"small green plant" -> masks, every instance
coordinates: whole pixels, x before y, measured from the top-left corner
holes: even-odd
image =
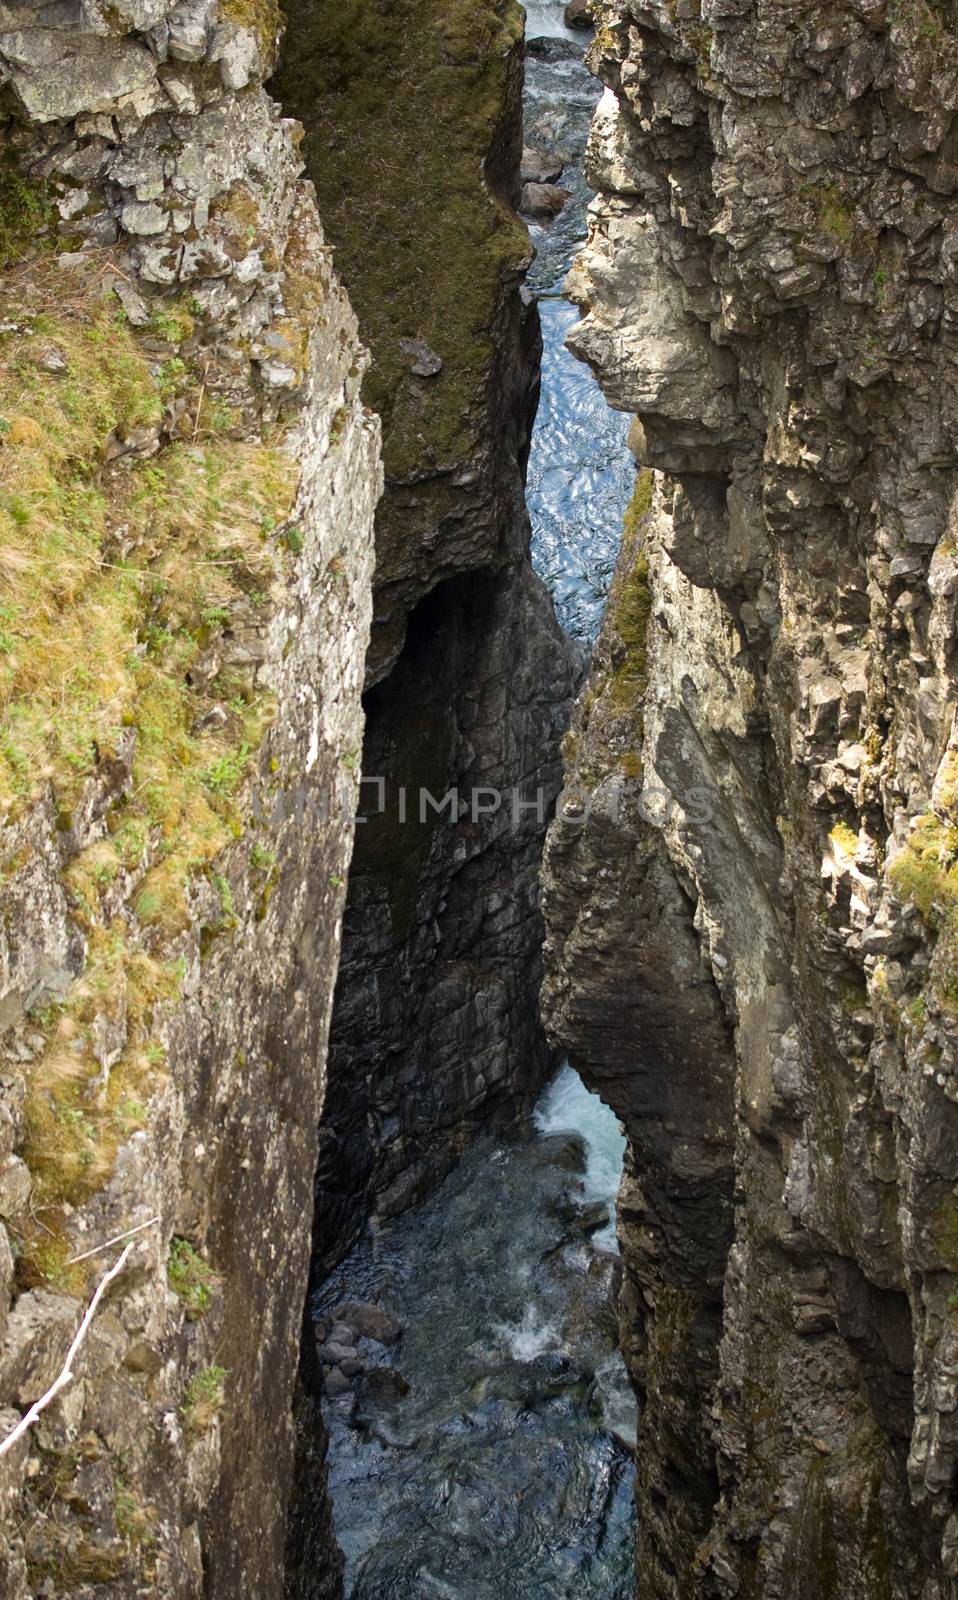
[[[230,613],[228,609],[220,605],[212,605],[203,608],[201,612],[202,621],[209,627],[225,626],[230,620]]]
[[[220,900],[221,906],[221,926],[228,926],[235,922],[235,905],[231,887],[227,878],[222,874],[214,873],[211,880]]]
[[[152,334],[157,338],[173,344],[179,344],[191,336],[194,327],[193,312],[185,301],[161,302],[154,305],[151,314],[149,327]]]
[[[162,902],[160,896],[153,890],[143,890],[135,902],[135,914],[140,921],[149,924],[157,920],[162,913]]]
[[[21,259],[37,247],[38,235],[48,235],[52,238],[55,213],[47,187],[42,183],[32,180],[19,171],[11,159],[5,158],[0,165],[0,266],[6,266]]]
[[[172,357],[162,365],[157,381],[160,393],[166,396],[174,394],[187,375],[186,363],[179,357]]]
[[[206,1432],[225,1403],[225,1388],[227,1372],[223,1367],[213,1364],[202,1370],[193,1377],[187,1387],[180,1415],[190,1433],[199,1434]]]
[[[144,1508],[131,1490],[124,1483],[117,1481],[114,1487],[114,1512],[117,1531],[120,1538],[130,1547],[149,1547],[154,1541],[152,1526],[151,1508]]]
[[[210,1306],[217,1280],[215,1274],[208,1264],[187,1239],[175,1235],[171,1242],[167,1265],[167,1280],[170,1288],[186,1308],[188,1317],[193,1321],[205,1314]]]
[[[226,797],[235,793],[245,775],[251,756],[250,746],[244,742],[237,749],[228,751],[203,771],[202,780],[206,787],[214,794]]]
[[[250,864],[255,870],[268,871],[276,864],[275,854],[257,841],[252,844],[250,852]]]

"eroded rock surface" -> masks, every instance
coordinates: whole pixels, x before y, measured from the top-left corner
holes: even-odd
[[[554,1036],[626,1120],[632,1149],[620,1206],[626,1347],[645,1406],[638,1478],[640,1591],[649,1597],[952,1596],[958,1571],[954,1493],[955,1201],[955,812],[954,521],[956,172],[951,144],[958,90],[954,21],[932,5],[706,3],[601,5],[593,62],[608,87],[595,120],[588,166],[597,189],[589,244],[571,280],[584,317],[570,339],[617,405],[637,413],[632,447],[653,478],[640,492],[590,687],[580,705],[567,766],[593,802],[553,826],[546,862],[547,1018]]]
[[[305,152],[337,259],[373,357],[364,392],[383,417],[387,489],[378,514],[374,620],[367,676],[364,799],[345,922],[344,959],[333,1028],[330,1093],[321,1131],[316,1246],[320,1268],[344,1255],[373,1208],[390,1215],[428,1193],[477,1129],[530,1107],[552,1060],[538,1021],[537,992],[541,963],[538,864],[546,818],[561,781],[559,747],[577,667],[542,584],[530,572],[523,480],[537,392],[540,343],[537,317],[519,295],[531,245],[518,215],[522,145],[522,17],[509,0],[473,0],[451,8],[444,0],[405,0],[357,26],[356,7],[293,3],[276,91],[306,127]]]
[[[309,1252],[312,1182],[357,779],[346,757],[362,743],[361,689],[369,627],[373,512],[380,488],[378,426],[358,394],[366,356],[301,173],[295,129],[260,87],[273,62],[279,14],[269,5],[97,4],[2,7],[3,139],[0,383],[3,392],[4,696],[0,1046],[0,1399],[3,1435],[59,1369],[89,1293],[118,1250],[79,1256],[141,1223],[130,1264],[100,1309],[69,1387],[4,1464],[0,1586],[5,1595],[278,1595],[292,1454],[292,1397]]]

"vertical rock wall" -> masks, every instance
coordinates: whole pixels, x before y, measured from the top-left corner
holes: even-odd
[[[644,1596],[943,1597],[955,1593],[956,1116],[955,551],[955,125],[958,67],[953,15],[923,0],[815,5],[744,0],[641,5],[601,4],[593,62],[608,86],[594,125],[588,166],[597,189],[588,247],[572,279],[584,315],[571,340],[616,404],[637,414],[632,441],[644,475],[591,683],[578,709],[568,765],[594,803],[552,828],[547,860],[547,1019],[554,1035],[626,1119],[632,1145],[619,1222],[627,1270],[625,1344],[645,1406],[638,1478],[640,1590]]]
[[[294,3],[276,92],[306,126],[305,154],[337,258],[373,357],[364,393],[383,418],[387,488],[377,518],[374,622],[367,672],[367,730],[362,760],[368,813],[359,830],[345,923],[344,960],[334,1017],[329,1096],[321,1134],[316,1241],[318,1265],[343,1255],[374,1205],[382,1214],[404,1208],[446,1172],[474,1129],[530,1106],[550,1060],[536,1012],[542,930],[538,906],[538,863],[546,815],[561,781],[558,745],[572,688],[573,663],[545,592],[530,570],[523,480],[538,383],[539,323],[519,296],[530,244],[518,217],[522,71],[522,13],[508,0],[410,0],[385,8],[353,0],[348,5]],[[438,800],[455,788],[454,817],[420,805],[421,789]],[[487,795],[472,809],[473,789],[500,790],[501,808]]]
[[[0,1587],[5,1595],[273,1596],[279,1592],[292,1447],[291,1405],[309,1253],[311,1197],[362,729],[360,695],[369,625],[373,509],[379,493],[378,424],[358,395],[366,357],[300,168],[297,131],[260,87],[274,60],[279,17],[272,5],[123,3],[0,10],[4,158],[0,176],[0,511],[3,723],[0,918],[0,1377],[1,1435],[58,1372],[91,1290],[118,1250],[90,1251],[141,1223],[131,1261],[100,1307],[69,1387],[1,1465]]]

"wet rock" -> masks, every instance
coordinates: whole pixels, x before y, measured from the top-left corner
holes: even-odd
[[[553,1167],[559,1170],[580,1175],[586,1171],[587,1155],[585,1141],[579,1134],[555,1134],[537,1139],[533,1154],[537,1163]]]
[[[566,60],[581,60],[583,53],[582,46],[570,40],[554,36],[532,37],[526,41],[526,54],[535,59],[548,62]],[[569,114],[560,111],[559,115],[566,116]]]
[[[525,215],[538,219],[549,219],[559,214],[571,196],[571,192],[553,183],[533,182],[526,182],[523,186],[519,210]]]
[[[590,1367],[559,1351],[548,1351],[530,1357],[526,1360],[515,1359],[498,1367],[482,1384],[483,1402],[508,1400],[523,1408],[534,1408],[578,1387],[586,1389],[594,1377]]]
[[[596,1201],[582,1207],[574,1213],[573,1220],[579,1232],[589,1235],[601,1229],[609,1223],[611,1214],[608,1204],[603,1201]]]
[[[358,1391],[361,1403],[373,1406],[389,1405],[405,1397],[410,1391],[410,1385],[400,1372],[394,1368],[386,1366],[375,1366],[365,1370],[359,1382]]]
[[[353,1335],[368,1338],[383,1345],[394,1344],[402,1334],[402,1325],[395,1317],[373,1303],[354,1301],[346,1301],[336,1308],[336,1316]]]
[[[564,10],[564,21],[567,27],[577,29],[588,30],[593,27],[592,0],[570,0]]]
[[[324,1391],[328,1398],[337,1399],[350,1392],[353,1386],[350,1379],[340,1368],[334,1367],[324,1376]]]
[[[528,147],[523,148],[520,175],[523,184],[550,184],[555,182],[561,175],[566,162],[565,158],[555,153]]]
[[[318,1353],[322,1363],[329,1366],[338,1366],[342,1361],[355,1359],[357,1355],[356,1349],[349,1345],[343,1345],[336,1343],[329,1342],[319,1347]]]

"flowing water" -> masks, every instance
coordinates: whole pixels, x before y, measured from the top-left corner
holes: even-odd
[[[529,464],[527,496],[533,526],[532,563],[552,591],[559,619],[570,633],[590,645],[594,640],[620,544],[623,514],[635,483],[635,466],[626,444],[630,418],[608,407],[591,372],[565,349],[565,336],[579,312],[560,296],[572,258],[585,237],[589,192],[582,171],[582,158],[600,87],[583,64],[584,37],[562,26],[562,4],[543,3],[527,6],[525,144],[550,153],[557,150],[569,158],[559,181],[573,196],[555,221],[530,227],[538,255],[527,282],[539,300],[544,344],[541,397]]]
[[[375,1302],[400,1319],[402,1338],[389,1347],[359,1340],[359,1358],[367,1369],[349,1393],[326,1403],[331,1487],[338,1539],[346,1557],[348,1600],[625,1600],[634,1593],[631,1478],[636,1408],[615,1343],[614,1293],[620,1267],[606,1227],[621,1164],[622,1142],[615,1119],[567,1067],[543,1096],[526,1138],[474,1146],[438,1193],[412,1213],[373,1229],[324,1286],[313,1307],[315,1319],[333,1321],[338,1303],[357,1298]],[[410,1386],[397,1394],[395,1372]]]
[[[402,1336],[389,1346],[358,1338],[349,1390],[324,1402],[330,1437],[329,1475],[338,1539],[346,1559],[346,1600],[629,1600],[634,1591],[632,1497],[635,1403],[616,1342],[615,1299],[620,1270],[612,1218],[625,1144],[614,1116],[566,1065],[543,1094],[530,1125],[507,1142],[477,1143],[431,1200],[404,1216],[373,1227],[317,1294],[311,1308],[319,1337],[334,1333],[337,1307],[349,1300],[371,1301],[399,1320]],[[561,180],[574,194],[557,221],[531,229],[538,253],[528,286],[539,298],[544,340],[543,388],[528,472],[534,564],[553,592],[560,621],[586,644],[595,639],[635,472],[624,442],[629,420],[607,408],[593,376],[564,349],[564,336],[578,313],[560,298],[563,278],[585,232],[588,197],[580,163],[598,90],[583,64],[584,37],[563,27],[561,2],[528,6],[526,143],[569,158]]]

